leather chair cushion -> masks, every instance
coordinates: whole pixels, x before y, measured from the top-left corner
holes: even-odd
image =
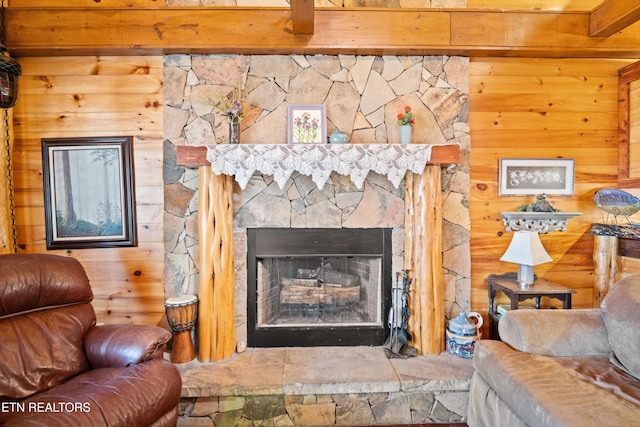
[[[0,362],[0,401],[22,399],[55,386],[89,369],[88,363],[83,348],[83,337],[88,330],[95,325],[95,313],[90,303],[80,304],[33,312],[0,320],[2,364]]]
[[[81,264],[75,258],[43,254],[13,254],[0,257],[0,270],[2,274],[0,278],[0,319],[32,310],[65,305],[81,302],[92,302],[93,295],[87,276]]]
[[[0,425],[7,427],[11,426],[74,427],[88,426],[95,427],[117,427],[150,426],[164,415],[175,410],[181,391],[181,377],[169,360],[157,359],[128,367],[94,369],[79,375],[56,387],[20,402],[25,409],[10,412],[0,413]]]
[[[633,275],[620,280],[611,288],[600,307],[609,338],[609,342],[615,357],[612,361],[616,359],[628,373],[640,380],[640,357],[638,357],[638,349],[640,349],[640,311],[640,275]]]

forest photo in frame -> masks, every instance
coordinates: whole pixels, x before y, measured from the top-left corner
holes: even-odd
[[[47,138],[41,140],[42,146],[46,235],[47,249],[68,249],[137,246],[133,161],[133,137],[101,137],[99,138]]]

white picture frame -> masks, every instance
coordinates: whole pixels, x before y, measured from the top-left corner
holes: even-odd
[[[536,195],[543,194],[550,195],[571,196],[574,192],[574,176],[575,160],[559,158],[501,158],[499,169],[499,196],[518,195]]]
[[[296,144],[300,143],[309,144],[327,143],[327,132],[326,109],[325,105],[288,105],[287,133],[289,144]]]

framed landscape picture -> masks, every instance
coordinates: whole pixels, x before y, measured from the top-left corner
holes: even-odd
[[[326,128],[326,107],[323,105],[288,105],[288,143],[327,143]]]
[[[499,172],[499,195],[537,195],[541,194],[571,196],[574,191],[574,159],[529,159],[501,158]]]
[[[43,176],[44,182],[46,237],[47,249],[63,249],[132,246],[137,246],[133,164],[133,142],[131,137],[42,139]]]

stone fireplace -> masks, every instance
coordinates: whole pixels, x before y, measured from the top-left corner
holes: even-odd
[[[333,345],[382,345],[388,334],[385,315],[389,311],[391,274],[391,229],[376,228],[362,229],[320,228],[290,229],[274,228],[249,228],[247,232],[247,283],[248,347],[279,347]]]
[[[200,269],[198,329],[200,361],[219,360],[228,357],[235,351],[243,352],[247,344],[247,228],[391,228],[391,262],[393,271],[410,270],[415,286],[408,296],[408,305],[412,313],[408,324],[416,351],[431,354],[443,351],[445,305],[442,267],[443,205],[441,184],[442,164],[458,163],[460,146],[456,145],[417,144],[405,146],[386,144],[339,145],[305,144],[290,145],[274,144],[226,145],[210,145],[204,150],[185,147],[178,152],[178,163],[188,165],[199,165],[198,235],[199,239]],[[328,271],[322,260],[313,269]]]
[[[209,163],[181,159],[180,149],[196,149],[226,140],[224,121],[212,109],[210,99],[243,81],[251,104],[248,116],[242,123],[241,144],[277,144],[286,139],[286,105],[291,104],[326,104],[328,134],[335,129],[345,130],[354,144],[392,144],[397,140],[396,112],[410,104],[421,121],[413,132],[417,144],[457,144],[461,148],[457,160],[438,163],[451,166],[436,171],[440,193],[442,237],[442,277],[444,313],[448,318],[469,307],[469,222],[467,202],[469,187],[466,59],[453,57],[404,57],[314,56],[168,55],[165,61],[165,125],[165,182],[165,233],[167,294],[198,293],[198,283],[202,275],[198,220],[203,215],[198,200],[202,199],[203,189],[198,168]],[[248,181],[245,189],[233,184],[233,226],[235,290],[235,319],[237,348],[241,351],[247,342],[247,308],[246,289],[239,288],[246,280],[246,230],[255,227],[296,228],[390,228],[392,235],[392,273],[403,269],[405,260],[405,180],[396,188],[384,174],[370,172],[361,187],[340,173],[332,173],[320,189],[311,176],[293,173],[280,189],[279,177],[266,173],[243,177]]]

